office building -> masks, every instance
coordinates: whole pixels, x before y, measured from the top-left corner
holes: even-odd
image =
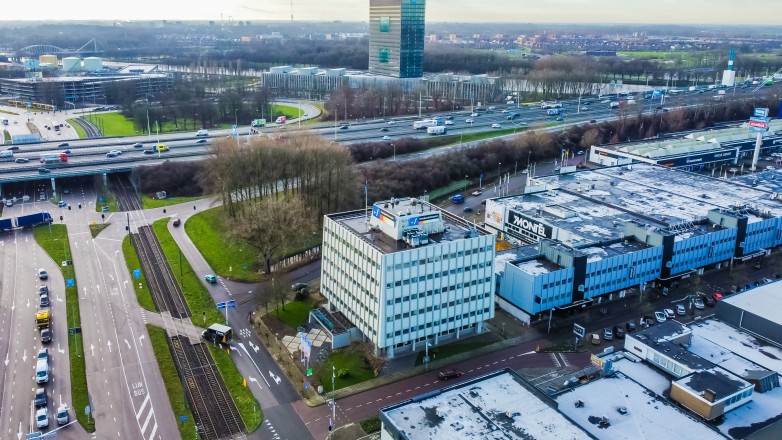
[[[370,29],[369,56],[369,72],[373,74],[402,78],[417,78],[423,76],[423,64],[426,0],[370,0],[370,10],[369,25]]]
[[[328,302],[329,311],[338,312],[354,325],[365,339],[374,343],[376,353],[390,358],[401,352],[423,351],[428,343],[432,346],[483,332],[483,322],[494,317],[494,277],[495,235],[439,209],[435,205],[413,198],[404,198],[375,203],[370,209],[329,215],[324,218],[321,289]]]

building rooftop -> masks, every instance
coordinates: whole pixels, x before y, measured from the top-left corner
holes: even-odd
[[[728,297],[723,300],[725,303],[733,305],[743,310],[775,323],[782,323],[782,280],[778,280]]]
[[[752,362],[770,370],[782,374],[782,349],[774,345],[769,344],[747,333],[737,329],[716,319],[710,319],[692,324],[693,339],[697,342],[699,337],[711,342]]]
[[[767,369],[724,348],[719,345],[700,336],[693,335],[690,346],[688,348],[691,352],[745,379],[752,377],[761,371],[765,377]]]
[[[713,393],[713,401],[718,401],[735,394],[740,391],[752,386],[750,383],[731,373],[717,366],[711,368],[698,371],[674,381],[680,386],[693,394],[709,399],[706,395]]]
[[[588,255],[588,262],[592,262],[599,261],[605,258],[609,258],[645,249],[650,246],[646,244],[635,240],[622,240],[611,244],[592,246],[578,249],[582,252]]]
[[[513,263],[513,264],[529,274],[534,276],[557,271],[562,269],[563,267],[556,264],[541,257],[539,258]]]
[[[328,215],[331,219],[343,225],[385,254],[393,253],[434,243],[453,241],[490,234],[485,229],[462,219],[441,209],[435,205],[411,197],[375,203],[369,211],[362,210],[345,213]]]
[[[409,400],[380,410],[384,425],[388,422],[394,429],[402,434],[403,439],[453,440],[458,439],[516,439],[521,440],[574,439],[586,439],[593,438],[556,410],[556,403],[542,400],[548,398],[528,385],[515,373],[510,370],[504,370]]]
[[[688,327],[675,320],[669,320],[640,330],[629,335],[651,346],[656,341],[666,341],[683,336],[691,334],[692,332]]]

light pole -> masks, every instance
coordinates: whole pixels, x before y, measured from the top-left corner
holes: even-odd
[[[501,162],[498,162],[498,180],[500,177],[500,170]]]
[[[238,134],[238,109],[235,109],[235,116],[234,133],[237,134]]]
[[[466,192],[468,181],[468,175],[465,175],[464,187],[464,191]]]
[[[396,147],[395,144],[391,144],[391,145],[393,148],[393,161],[396,162],[395,147]]]

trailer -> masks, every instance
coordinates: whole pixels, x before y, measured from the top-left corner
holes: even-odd
[[[15,222],[15,226],[18,228],[31,228],[41,224],[51,223],[52,219],[51,215],[47,212],[41,212],[39,213],[31,214],[23,216],[16,217]]]
[[[40,162],[45,164],[60,163],[64,163],[68,162],[68,155],[64,151],[59,153],[49,153],[41,154],[39,157]]]
[[[432,127],[428,127],[426,132],[430,135],[441,135],[446,134],[447,130],[448,129],[444,126],[436,126]]]
[[[13,219],[9,218],[5,219],[0,219],[0,231],[8,231],[12,229],[13,227]]]

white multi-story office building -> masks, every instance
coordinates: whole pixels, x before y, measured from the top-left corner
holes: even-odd
[[[401,352],[423,350],[426,343],[435,345],[483,332],[483,321],[494,317],[494,277],[495,235],[425,202],[411,197],[375,203],[371,209],[328,215],[324,219],[321,287],[331,310],[340,312],[357,327],[364,336],[375,345],[376,353],[390,358]]]

